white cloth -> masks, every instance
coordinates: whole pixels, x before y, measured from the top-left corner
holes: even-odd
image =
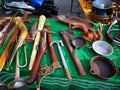
[[[18,2],[12,1],[14,2],[9,3],[5,3],[6,6],[9,7],[14,7],[23,9],[27,9],[34,10],[35,8],[31,6],[26,4],[24,1]]]

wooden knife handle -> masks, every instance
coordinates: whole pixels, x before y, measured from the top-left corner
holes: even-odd
[[[65,33],[65,31],[60,31],[61,34],[69,50],[72,57],[73,58],[77,68],[81,76],[86,75],[86,73],[80,61],[77,56],[76,56],[72,47],[69,42],[67,37]]]
[[[107,34],[106,32],[106,35],[110,42],[114,41],[113,40],[113,39],[108,32]]]
[[[33,83],[37,75],[39,69],[40,63],[45,52],[47,44],[46,46],[46,39],[45,41],[46,37],[46,32],[42,32],[42,37],[43,35],[42,40],[42,42],[40,46],[40,51],[39,51],[35,60],[33,64],[32,68],[29,79],[27,80],[27,84],[29,84]]]
[[[72,78],[68,69],[69,68],[65,68],[65,72],[68,79],[68,80],[72,80]]]
[[[41,49],[37,56],[37,58],[36,58],[31,71],[29,79],[27,80],[27,84],[29,84],[33,83],[36,77],[37,73],[39,69],[39,66],[41,59],[42,61],[42,57],[45,51],[41,48],[39,49]]]

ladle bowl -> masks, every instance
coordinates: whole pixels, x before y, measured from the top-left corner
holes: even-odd
[[[20,76],[20,71],[19,58],[19,52],[18,54],[19,50],[16,54],[16,66],[15,77],[13,81],[9,82],[7,86],[9,90],[10,89],[16,89],[26,85],[26,81],[21,79]],[[26,66],[25,64],[24,66]],[[25,49],[24,48],[24,50],[25,50]],[[21,65],[21,67],[22,67],[22,66]]]
[[[8,86],[9,89],[14,89],[19,88],[26,85],[26,84],[25,80],[19,79],[21,80],[15,80],[9,83]]]
[[[83,47],[86,43],[85,39],[81,37],[74,37],[72,40],[72,44],[76,47],[74,48],[79,48]]]
[[[82,47],[86,44],[86,40],[82,37],[78,36],[80,37],[74,35],[73,31],[72,30],[68,30],[67,32],[66,30],[66,34],[69,38],[70,37],[72,45],[77,49],[77,48],[81,48]]]

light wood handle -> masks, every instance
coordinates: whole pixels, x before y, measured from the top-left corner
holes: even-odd
[[[65,68],[65,72],[68,79],[68,80],[72,80],[72,78],[68,69],[69,68]]]
[[[37,52],[38,44],[39,46],[40,36],[40,32],[37,32],[36,36],[35,37],[33,48],[30,60],[29,66],[29,70],[31,70],[34,63]],[[46,18],[44,15],[42,15],[39,17],[39,21],[38,28],[37,28],[39,31],[43,29]]]

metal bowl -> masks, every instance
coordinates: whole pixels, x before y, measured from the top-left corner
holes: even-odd
[[[98,9],[103,9],[103,10],[112,8],[113,3],[111,2],[113,1],[107,0],[96,0],[92,2],[92,6]]]
[[[104,41],[95,41],[94,43],[93,41],[92,47],[95,52],[100,55],[107,56],[111,54],[112,54],[113,50],[112,46],[108,43]]]

